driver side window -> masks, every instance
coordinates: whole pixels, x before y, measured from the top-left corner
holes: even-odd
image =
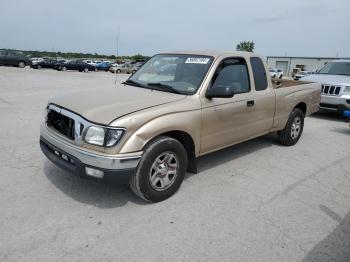
[[[227,87],[231,87],[234,89],[234,93],[237,94],[250,92],[250,88],[249,77],[247,66],[245,60],[242,58],[229,58],[222,61],[219,65],[213,77],[212,81],[212,85],[222,85]]]

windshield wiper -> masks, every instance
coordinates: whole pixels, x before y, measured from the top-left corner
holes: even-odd
[[[121,84],[125,84],[139,87],[145,87],[143,85],[138,82],[137,82],[133,80],[127,79],[129,80],[127,80]]]
[[[162,88],[166,89],[171,92],[174,93],[179,94],[183,94],[183,93],[173,87],[172,86],[160,83],[149,83],[146,85],[151,86],[153,86]]]

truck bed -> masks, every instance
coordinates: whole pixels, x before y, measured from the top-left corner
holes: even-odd
[[[312,82],[303,81],[297,80],[299,81],[294,80],[280,79],[271,79],[272,81],[273,88],[276,89],[286,87],[296,86],[305,84],[309,84]]]
[[[304,113],[306,117],[307,116],[319,110],[320,96],[321,89],[321,85],[317,83],[301,81],[289,80],[277,80],[273,79],[272,81],[275,92],[276,98],[276,111],[274,124],[274,128],[278,130],[284,127],[290,113],[294,107],[300,103],[305,105],[305,109]]]

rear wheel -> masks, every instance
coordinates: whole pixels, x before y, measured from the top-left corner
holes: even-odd
[[[117,68],[116,73],[121,73],[121,71],[122,70],[118,69]]]
[[[20,68],[24,68],[26,65],[24,61],[19,61],[18,64],[19,69]]]
[[[89,69],[88,68],[84,68],[83,70],[85,73],[89,72]]]
[[[41,69],[42,67],[43,66],[39,65],[38,64],[37,69]]]
[[[169,137],[159,137],[152,142],[149,146],[147,146],[141,159],[136,172],[130,179],[130,186],[134,193],[143,199],[150,202],[157,202],[165,200],[174,194],[180,186],[184,178],[187,165],[187,153],[183,145],[179,141]]]
[[[296,144],[300,138],[302,134],[304,125],[304,114],[300,109],[296,108],[295,108],[290,115],[286,125],[284,129],[279,131],[278,132],[278,136],[281,144],[285,145],[286,146],[291,146]]]
[[[67,71],[67,69],[64,65],[63,67],[61,67],[62,72],[63,71]]]

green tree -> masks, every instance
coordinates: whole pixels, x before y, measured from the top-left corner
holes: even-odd
[[[255,43],[252,41],[244,41],[237,44],[236,49],[238,51],[242,51],[253,52],[255,47]]]
[[[137,60],[143,60],[144,58],[144,56],[140,54],[137,54],[133,56],[132,55],[131,59],[136,61]]]

